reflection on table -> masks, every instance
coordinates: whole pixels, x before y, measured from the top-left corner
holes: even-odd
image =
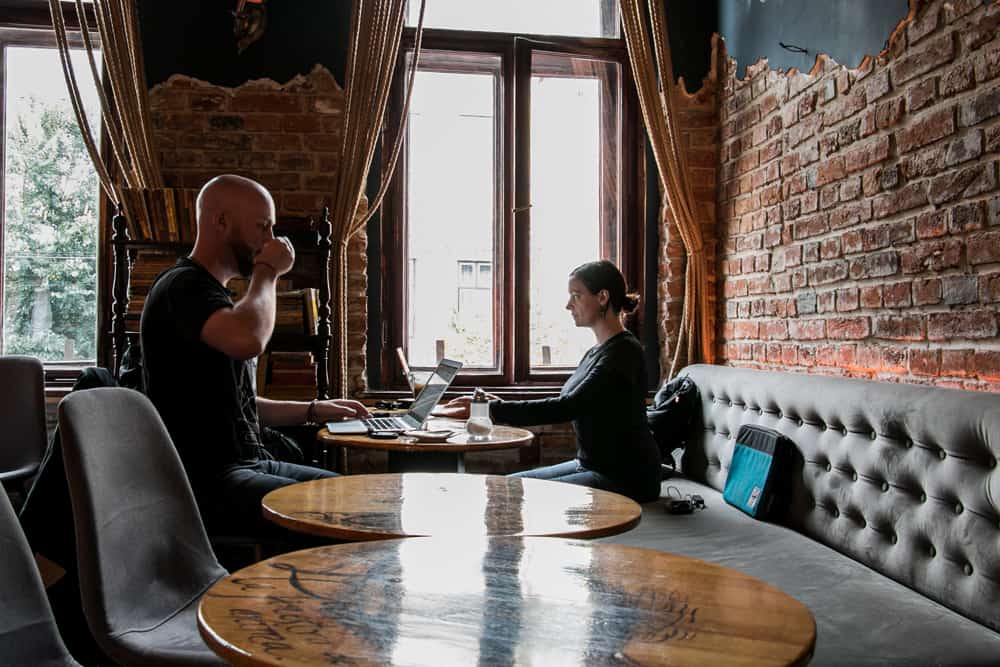
[[[498,535],[597,537],[619,533],[634,527],[640,520],[641,507],[629,498],[614,493],[552,481],[498,476],[439,473],[407,473],[345,476],[291,485],[271,492],[262,500],[265,518],[291,530],[341,539],[364,540],[400,537],[455,535],[463,536]]]
[[[798,665],[807,663],[815,643],[815,624],[809,609],[772,586],[737,571],[693,559],[638,547],[547,538],[498,537],[460,540],[428,538],[343,544],[286,554],[246,568],[215,584],[201,600],[198,625],[207,643],[226,660],[239,665],[391,664],[396,665],[639,665]]]

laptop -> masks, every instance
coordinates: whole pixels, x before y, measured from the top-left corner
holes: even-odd
[[[354,434],[369,433],[373,431],[388,431],[401,432],[411,430],[420,430],[462,366],[461,362],[443,358],[428,379],[424,387],[417,396],[408,412],[402,416],[375,417],[327,423],[327,430],[332,434]]]

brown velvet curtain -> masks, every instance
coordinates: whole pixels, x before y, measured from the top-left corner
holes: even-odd
[[[685,364],[699,362],[714,363],[714,335],[708,286],[708,269],[697,206],[687,176],[686,157],[678,128],[673,71],[665,17],[663,0],[620,0],[623,27],[634,79],[647,132],[657,165],[664,202],[662,216],[671,215],[677,227],[687,254],[682,318],[669,375],[673,376]]]
[[[346,77],[346,110],[338,178],[331,205],[332,241],[331,293],[332,305],[331,390],[335,396],[345,397],[348,392],[347,289],[348,245],[351,238],[362,229],[380,204],[395,166],[403,135],[401,131],[383,173],[379,194],[368,210],[364,210],[364,188],[383,121],[402,34],[406,0],[354,0]],[[411,67],[403,116],[404,123],[408,113],[409,99],[419,53],[424,6],[422,0],[415,52]]]

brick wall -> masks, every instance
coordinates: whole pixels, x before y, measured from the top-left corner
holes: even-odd
[[[166,185],[176,187],[200,188],[208,179],[221,173],[234,173],[256,179],[272,191],[279,216],[318,216],[334,190],[338,168],[337,153],[342,137],[344,93],[328,69],[318,65],[309,74],[281,84],[268,80],[251,81],[237,88],[225,88],[177,75],[150,90],[150,107]],[[364,369],[367,279],[366,238],[363,232],[349,244],[349,365],[352,393],[365,389]]]
[[[1000,2],[913,0],[910,15],[893,33],[887,51],[852,70],[821,57],[811,74],[773,72],[764,61],[748,68],[745,80],[735,80],[735,62],[729,61],[720,76],[719,258],[719,351],[724,364],[854,376],[1000,392],[1000,197],[997,193],[997,163],[1000,146]]]

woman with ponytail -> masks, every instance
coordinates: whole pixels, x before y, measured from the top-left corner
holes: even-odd
[[[659,451],[647,426],[645,404],[647,377],[641,343],[623,326],[622,318],[638,307],[638,296],[627,292],[624,277],[612,262],[604,260],[582,264],[569,274],[567,306],[576,326],[591,328],[597,342],[586,354],[557,397],[533,400],[513,401],[494,400],[490,402],[490,416],[495,422],[521,426],[572,421],[577,441],[577,457],[567,462],[514,474],[518,476],[554,480],[622,493],[639,502],[653,501],[660,495],[661,463]],[[470,397],[460,397],[447,404],[448,412],[457,417],[467,416]]]

